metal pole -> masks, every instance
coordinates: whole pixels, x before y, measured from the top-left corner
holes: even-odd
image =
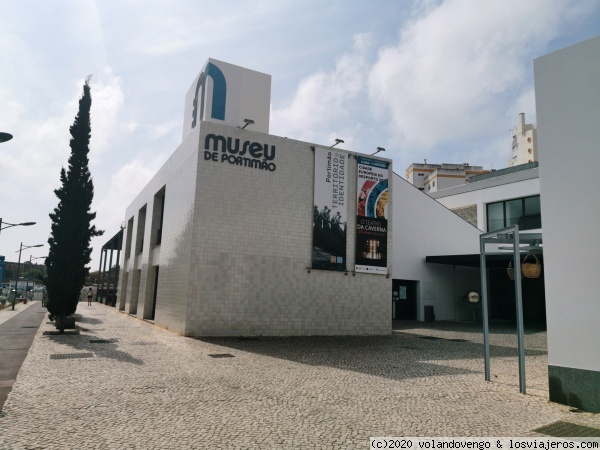
[[[481,276],[482,302],[482,317],[483,327],[484,349],[485,373],[485,380],[490,382],[490,359],[489,336],[488,309],[487,274],[485,252],[485,241],[483,235],[480,238],[480,254]]]
[[[25,294],[25,298],[27,298],[27,294],[29,282],[29,275],[26,280]],[[30,260],[29,262],[30,264],[29,269],[31,273],[31,254],[30,256]],[[24,263],[24,267],[26,262],[26,260]]]
[[[107,249],[103,248],[104,254],[103,278],[102,284],[104,299],[104,303],[106,303],[108,287],[109,279],[109,274],[105,273],[107,272],[106,268],[107,258],[108,254]],[[104,286],[106,282],[106,289]]]
[[[117,253],[116,270],[116,277],[115,294],[114,305],[116,308],[118,299],[117,296],[117,290],[119,281],[120,273],[120,255],[122,243],[122,238],[120,238],[119,241]]]
[[[515,264],[514,267],[515,289],[517,324],[518,350],[519,372],[519,380],[520,392],[526,395],[525,363],[524,338],[524,324],[523,317],[522,294],[521,266],[520,257],[520,241],[518,225],[515,225],[515,231],[513,231],[513,252]]]
[[[111,242],[110,250],[109,265],[108,290],[110,291],[110,285],[112,284],[113,285],[112,294],[108,297],[107,295],[107,298],[105,302],[106,304],[111,303],[112,303],[114,294],[114,272],[112,269],[113,249],[114,245],[112,241]]]
[[[22,247],[23,247],[22,243],[22,241],[20,245],[19,256],[18,261],[16,278],[15,285],[15,298],[13,299],[12,310],[16,309],[15,308],[16,299],[18,291],[18,284],[20,267],[20,263]]]
[[[99,266],[97,282],[96,297],[96,301],[98,301],[99,288],[101,279],[102,260],[103,254],[102,250],[101,248],[100,257],[100,262]]]

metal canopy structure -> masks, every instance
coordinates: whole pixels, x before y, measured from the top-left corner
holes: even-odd
[[[99,275],[97,283],[96,297],[99,302],[102,295],[105,298],[104,303],[116,306],[116,295],[120,266],[119,268],[120,253],[123,241],[123,227],[109,241],[104,244],[101,250],[101,254],[99,271]],[[112,269],[113,255],[114,250],[117,252],[116,259],[116,266]],[[107,259],[109,259],[108,270],[106,267]],[[107,257],[110,251],[110,258]]]
[[[514,262],[514,272],[517,324],[519,369],[519,384],[521,393],[526,394],[525,364],[524,333],[520,256],[521,252],[533,252],[537,253],[542,251],[542,233],[520,233],[518,224],[492,232],[480,235],[480,259],[481,275],[483,330],[484,338],[485,380],[490,382],[490,360],[489,337],[488,298],[486,256],[486,245],[495,245],[494,253],[503,250],[511,250]]]
[[[426,256],[425,262],[430,263],[464,267],[480,268],[481,262],[479,253],[473,254]],[[490,269],[501,269],[505,270],[509,263],[513,258],[512,253],[502,252],[504,253],[494,253],[488,252],[486,255],[486,267]],[[543,254],[537,254],[538,259],[543,263]]]

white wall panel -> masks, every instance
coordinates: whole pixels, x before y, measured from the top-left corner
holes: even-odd
[[[600,371],[600,313],[598,265],[600,246],[598,227],[600,220],[600,180],[597,175],[600,164],[600,36],[590,40],[539,58],[534,61],[540,168],[541,201],[543,220],[547,323],[548,329],[549,365]],[[580,182],[573,182],[573,173]]]

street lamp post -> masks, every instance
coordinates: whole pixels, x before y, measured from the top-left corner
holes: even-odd
[[[4,223],[2,218],[0,218],[0,232],[5,229],[10,228],[16,226],[29,226],[34,225],[37,223],[35,222],[27,222],[15,224],[5,222]],[[4,224],[8,225],[4,227],[1,226]]]
[[[17,269],[17,273],[15,285],[15,295],[17,291],[17,290],[20,271],[20,265],[21,253],[23,249],[33,248],[37,247],[41,247],[44,245],[42,244],[35,245],[29,246],[24,246],[21,241],[20,247],[19,251],[18,249],[19,255]],[[12,310],[14,310],[16,301],[16,294],[12,305]]]
[[[32,255],[30,255],[29,266],[29,274],[27,278],[26,286],[25,290],[26,296],[27,296],[29,281],[31,277],[31,271],[33,267],[32,264],[32,260],[44,258],[47,258],[47,256],[37,257],[32,257]],[[33,281],[33,285],[32,290],[35,290],[35,278]],[[32,301],[33,299],[33,292],[32,294]],[[36,266],[37,268],[37,263]]]

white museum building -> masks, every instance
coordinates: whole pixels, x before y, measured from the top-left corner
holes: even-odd
[[[127,208],[122,267],[119,277],[118,308],[126,312],[186,336],[349,335],[364,334],[383,335],[391,333],[393,318],[419,319],[429,318],[438,320],[468,318],[471,314],[461,299],[467,291],[480,289],[478,268],[425,263],[426,256],[478,252],[478,230],[392,172],[391,160],[364,153],[269,135],[270,76],[209,58],[186,94],[182,143]]]
[[[186,94],[182,143],[127,208],[117,305],[120,310],[185,336],[386,335],[392,332],[392,319],[464,320],[472,316],[463,299],[468,291],[480,289],[479,238],[481,231],[511,219],[505,214],[518,206],[509,201],[520,199],[523,209],[541,207],[541,216],[529,219],[543,221],[543,247],[550,399],[594,412],[600,412],[600,340],[597,261],[599,243],[595,224],[600,221],[596,168],[600,165],[600,89],[600,36],[534,60],[539,170],[506,173],[515,182],[502,185],[497,175],[481,182],[494,190],[454,187],[455,197],[435,193],[447,208],[393,172],[391,160],[370,155],[375,149],[348,149],[299,141],[269,134],[270,76],[209,58]],[[450,210],[462,202],[474,208],[474,226]],[[594,186],[583,188],[564,174],[574,173]],[[497,265],[506,273],[506,256]]]

